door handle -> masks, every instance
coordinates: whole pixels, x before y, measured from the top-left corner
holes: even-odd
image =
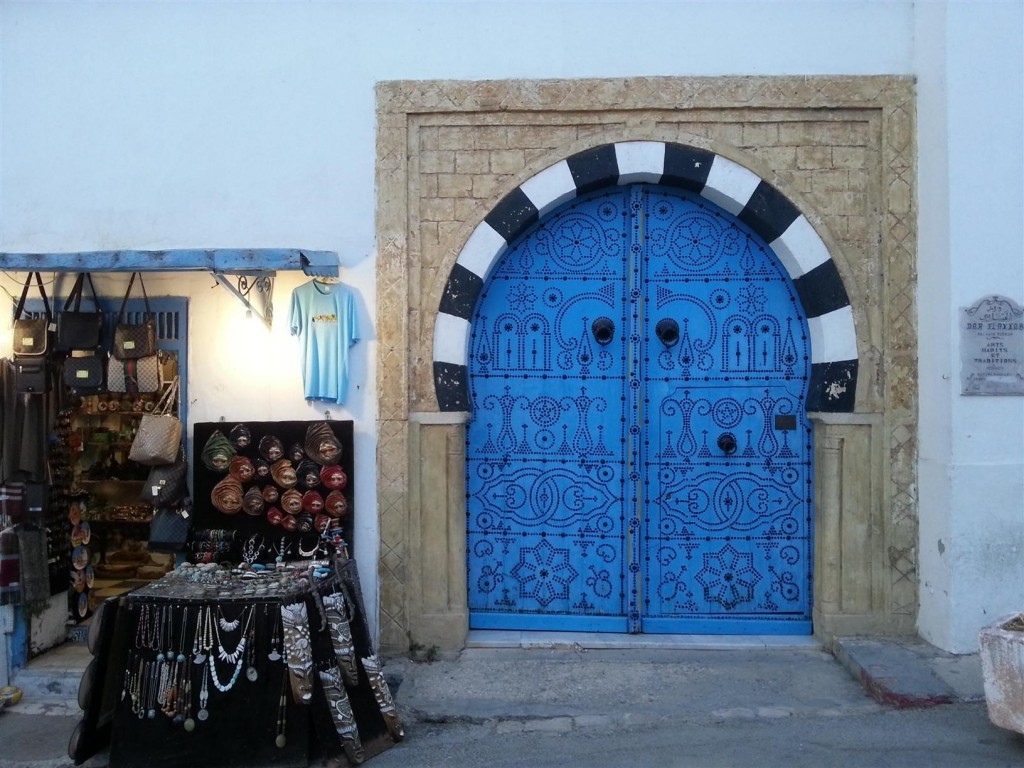
[[[615,327],[613,321],[607,317],[600,317],[595,319],[592,325],[592,333],[596,342],[602,345],[607,345],[613,340]]]
[[[717,439],[717,447],[727,455],[734,454],[737,448],[737,444],[735,436],[727,432],[719,435]]]
[[[679,326],[677,321],[671,318],[663,318],[656,323],[655,332],[658,339],[667,347],[673,347],[679,340]]]

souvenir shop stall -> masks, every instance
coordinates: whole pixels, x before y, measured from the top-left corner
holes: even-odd
[[[132,273],[123,297],[99,299],[90,273],[76,273],[64,282],[72,286],[65,300],[55,297],[56,273],[45,282],[41,272],[27,272],[13,314],[11,356],[0,361],[0,533],[5,558],[0,580],[0,602],[24,606],[28,613],[40,611],[50,598],[67,594],[68,637],[74,639],[86,631],[93,611],[107,595],[122,594],[163,575],[173,567],[174,555],[150,546],[151,521],[166,514],[177,514],[186,502],[187,465],[177,447],[182,444],[183,407],[178,394],[181,377],[187,375],[183,335],[178,330],[187,327],[186,300],[177,298],[148,299],[141,273]],[[141,452],[150,427],[167,423],[165,435],[174,445],[171,455]]]
[[[95,657],[83,678],[79,699],[85,713],[69,745],[69,755],[79,764],[109,741],[112,767],[198,765],[202,766],[307,765],[312,755],[342,758],[355,765],[402,739],[402,728],[368,632],[351,545],[352,422],[291,422],[201,423],[195,425],[195,499],[188,562],[155,582],[104,604],[90,640]]]

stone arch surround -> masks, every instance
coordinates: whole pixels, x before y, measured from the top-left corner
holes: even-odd
[[[569,158],[600,148],[658,144],[698,149],[748,170],[798,207],[830,253],[846,291],[856,336],[856,390],[849,410],[815,411],[816,518],[814,632],[825,641],[838,634],[914,632],[917,606],[917,395],[915,94],[912,77],[688,77],[528,81],[394,81],[377,85],[377,384],[378,400],[377,513],[380,529],[378,626],[382,651],[396,655],[434,648],[443,654],[464,647],[467,635],[465,535],[465,411],[442,409],[434,371],[437,325],[448,321],[438,310],[450,288],[475,231],[519,189],[542,215],[568,187],[544,202],[537,186],[546,168],[569,167]],[[486,277],[486,265],[473,273]]]
[[[811,337],[812,363],[807,405],[808,411],[851,412],[854,406],[858,367],[857,338],[849,297],[831,254],[806,217],[777,189],[749,169],[725,157],[697,147],[654,141],[626,141],[589,148],[540,171],[507,194],[472,232],[446,280],[434,328],[433,360],[435,390],[440,411],[465,411],[469,409],[467,361],[469,330],[475,304],[490,272],[515,239],[546,214],[578,195],[607,186],[645,182],[683,188],[698,194],[738,217],[769,244],[791,277],[807,318]]]

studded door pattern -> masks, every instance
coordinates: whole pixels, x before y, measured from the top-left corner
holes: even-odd
[[[485,287],[474,316],[470,344],[472,415],[467,434],[467,505],[469,604],[472,627],[667,632],[809,632],[810,436],[803,402],[810,362],[806,328],[791,282],[762,241],[720,208],[687,192],[634,184],[574,200],[533,228],[504,254]]]
[[[810,632],[811,434],[804,401],[810,366],[808,334],[793,285],[773,255],[760,240],[716,205],[644,186],[635,192],[641,212],[644,374],[641,379],[643,424],[640,452],[645,515],[638,521],[643,533],[642,625],[646,632]],[[679,323],[677,338],[659,339],[658,324],[667,320]]]

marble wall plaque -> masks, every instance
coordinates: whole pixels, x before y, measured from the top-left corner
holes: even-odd
[[[1024,309],[1012,299],[999,295],[991,295],[982,298],[972,305],[960,310],[961,390],[962,395],[1024,395]]]

